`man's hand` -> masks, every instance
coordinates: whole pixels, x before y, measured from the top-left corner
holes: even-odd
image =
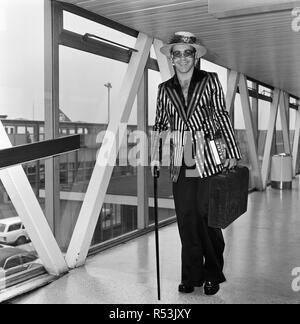
[[[224,164],[224,167],[230,169],[232,169],[236,167],[238,163],[237,164],[237,159],[233,158],[235,159],[227,159]]]
[[[158,172],[160,169],[160,162],[155,160],[151,162],[151,172],[153,177],[157,176],[155,174],[155,167],[157,167]]]

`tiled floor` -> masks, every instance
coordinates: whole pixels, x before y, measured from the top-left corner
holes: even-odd
[[[221,291],[215,297],[206,297],[203,293],[203,289],[198,288],[193,294],[184,295],[177,293],[177,287],[180,280],[180,242],[176,224],[160,230],[161,252],[162,303],[173,304],[218,304],[241,303],[300,303],[300,292],[294,292],[292,288],[292,270],[296,267],[300,267],[300,202],[299,179],[296,180],[293,191],[279,191],[270,188],[264,193],[254,192],[249,197],[249,211],[232,226],[224,232],[227,245],[225,272],[228,282],[222,285]],[[106,251],[99,255],[89,258],[85,267],[73,271],[66,276],[46,287],[13,301],[18,304],[54,303],[65,304],[75,303],[86,304],[96,303],[113,304],[130,304],[157,303],[154,233],[145,236],[125,244]]]

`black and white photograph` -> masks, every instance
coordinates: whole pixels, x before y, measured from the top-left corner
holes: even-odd
[[[101,319],[140,322],[167,320],[188,322],[198,318],[201,305],[257,304],[300,304],[300,1],[278,0],[0,0],[0,304],[25,305],[47,304],[99,305]]]

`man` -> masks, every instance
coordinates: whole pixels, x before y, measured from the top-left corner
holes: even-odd
[[[197,42],[195,35],[185,32],[180,32],[175,34],[170,43],[162,48],[161,52],[171,60],[176,72],[174,77],[159,86],[156,121],[153,129],[152,146],[152,172],[155,176],[155,168],[159,170],[161,163],[159,156],[160,140],[163,132],[171,130],[172,137],[171,150],[170,171],[173,182],[173,192],[180,236],[182,244],[182,281],[178,288],[180,293],[190,293],[194,291],[194,287],[204,286],[205,295],[214,295],[219,291],[221,283],[226,281],[223,271],[224,261],[223,256],[225,245],[221,229],[209,228],[208,223],[208,204],[209,184],[212,176],[221,172],[225,167],[234,168],[241,156],[226,107],[223,90],[217,74],[196,69],[197,60],[206,54],[206,49]],[[221,134],[226,150],[226,156],[222,155],[222,150],[216,145],[217,139]]]

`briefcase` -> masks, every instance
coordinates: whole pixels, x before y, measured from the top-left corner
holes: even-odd
[[[209,227],[225,229],[226,228],[247,211],[248,201],[249,179],[249,168],[237,166],[235,169],[224,172],[215,176],[211,179],[209,191],[209,204],[208,223]]]

